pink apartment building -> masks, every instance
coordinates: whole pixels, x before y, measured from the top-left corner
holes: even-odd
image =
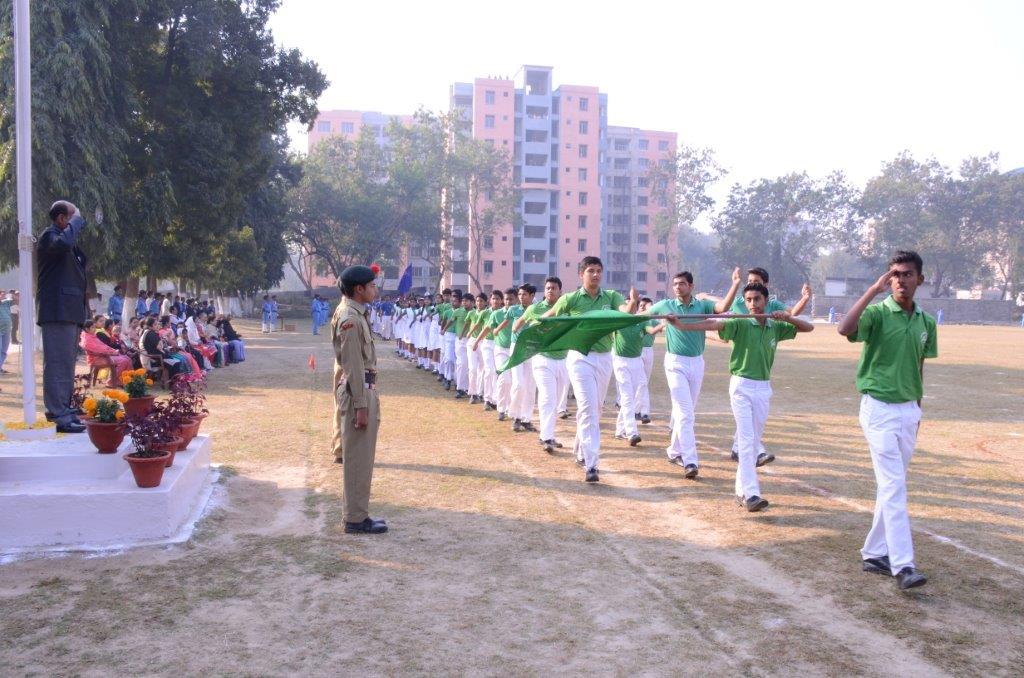
[[[653,217],[661,207],[654,203],[646,173],[650,167],[667,159],[676,149],[676,133],[608,126],[608,97],[596,87],[568,85],[553,88],[551,67],[524,66],[514,78],[478,78],[472,83],[456,83],[450,87],[450,108],[460,113],[473,137],[508,151],[512,160],[514,185],[519,189],[518,223],[501,225],[491,233],[471,233],[468,223],[455,223],[451,245],[452,267],[440,281],[440,273],[427,259],[436,260],[437,244],[410,244],[402,263],[386,268],[385,289],[396,289],[398,276],[409,262],[414,266],[414,288],[434,290],[441,286],[488,292],[528,281],[541,287],[546,276],[560,276],[567,291],[578,286],[577,264],[584,255],[600,255],[606,264],[606,285],[624,291],[634,284],[640,292],[656,298],[664,297],[669,285],[665,270],[665,247],[652,234]],[[365,124],[375,125],[384,144],[387,120],[411,118],[354,111],[326,111],[320,115],[309,137],[310,148],[329,135],[355,136]]]

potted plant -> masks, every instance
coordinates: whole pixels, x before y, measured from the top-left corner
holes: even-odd
[[[180,432],[183,422],[181,418],[167,403],[157,402],[153,406],[146,418],[156,423],[160,431],[160,438],[150,444],[150,448],[157,451],[168,451],[170,456],[166,463],[166,467],[171,467],[177,451],[184,449]]]
[[[86,416],[85,423],[90,441],[94,444],[100,453],[115,453],[126,435],[125,413],[120,400],[109,396],[105,393],[101,398],[86,398],[82,405]]]
[[[134,451],[122,456],[128,462],[138,487],[143,488],[150,488],[159,486],[166,466],[171,456],[170,452],[156,448],[167,438],[161,422],[149,417],[138,417],[128,419],[128,431]]]
[[[129,419],[133,418],[146,417],[153,405],[155,396],[149,394],[148,388],[153,385],[153,380],[148,378],[146,370],[141,368],[134,370],[125,370],[120,377],[121,383],[124,390],[128,395],[128,399],[124,404],[126,415]]]
[[[206,398],[203,392],[204,381],[180,376],[172,383],[171,394],[167,407],[180,421],[178,434],[183,440],[179,451],[184,450],[193,439],[197,436],[202,422],[209,413],[205,406]]]

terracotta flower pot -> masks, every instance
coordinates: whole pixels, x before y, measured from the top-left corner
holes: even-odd
[[[149,446],[152,450],[166,452],[170,455],[166,462],[166,467],[172,467],[176,451],[180,449],[181,437],[176,437],[169,440],[158,443],[153,443]]]
[[[128,462],[138,487],[143,488],[151,488],[159,486],[170,455],[166,452],[159,456],[151,457],[137,457],[134,452],[122,456]]]
[[[202,421],[199,416],[187,421],[180,426],[178,430],[178,436],[182,438],[182,441],[177,451],[183,451],[197,435]]]
[[[126,435],[127,425],[123,422],[104,423],[92,418],[88,418],[84,421],[90,441],[95,445],[99,453],[115,453]]]
[[[155,395],[149,395],[136,398],[129,398],[124,404],[124,408],[127,418],[141,418],[146,416],[150,413],[156,397]]]

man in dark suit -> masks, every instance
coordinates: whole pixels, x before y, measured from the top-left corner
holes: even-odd
[[[37,321],[41,328],[43,348],[43,385],[45,406],[57,425],[57,432],[80,433],[86,429],[70,407],[74,381],[79,329],[88,316],[86,296],[86,257],[77,245],[77,237],[86,224],[76,205],[66,201],[56,201],[51,208],[49,214],[52,224],[40,235],[36,245],[38,278],[37,291]]]

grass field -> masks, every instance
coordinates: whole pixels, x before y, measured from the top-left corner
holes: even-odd
[[[341,469],[330,458],[330,338],[293,334],[261,335],[249,324],[249,361],[211,375],[211,416],[204,429],[214,435],[215,461],[224,464],[218,502],[186,545],[106,554],[23,559],[0,566],[0,662],[4,675],[196,675],[542,674],[951,675],[1020,675],[1024,642],[1024,329],[941,326],[940,358],[925,365],[924,419],[908,485],[918,567],[931,577],[925,588],[901,594],[891,579],[860,572],[859,549],[870,523],[875,481],[857,421],[858,396],[853,386],[857,348],[825,326],[779,348],[766,444],[779,460],[762,471],[762,491],[773,503],[765,514],[748,514],[734,505],[729,447],[733,428],[727,393],[727,346],[711,342],[697,421],[702,476],[691,482],[665,460],[668,402],[659,346],[652,389],[654,420],[637,449],[611,438],[614,407],[605,408],[601,484],[585,485],[568,449],[550,457],[536,445],[533,433],[514,434],[491,415],[443,393],[428,375],[397,359],[389,344],[378,344],[383,418],[371,510],[392,527],[384,537],[354,537],[341,532]],[[0,417],[18,418],[16,374],[0,384]],[[558,438],[571,443],[572,421],[559,423]],[[311,352],[319,364],[314,374],[305,366]]]

